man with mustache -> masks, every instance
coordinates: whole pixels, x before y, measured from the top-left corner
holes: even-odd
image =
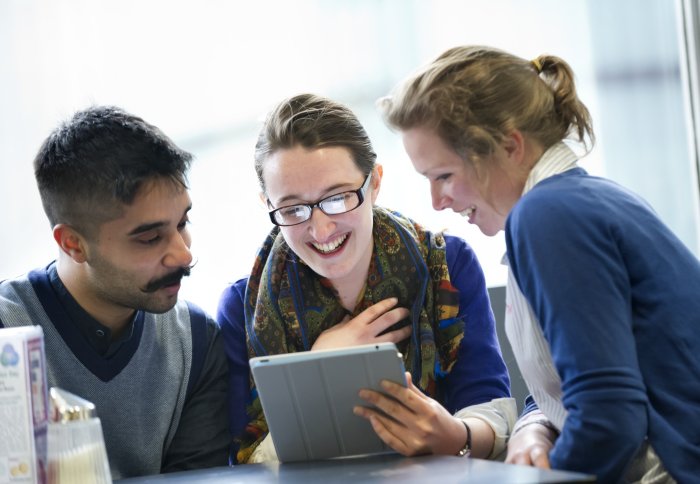
[[[44,331],[49,386],[61,387],[94,403],[102,423],[112,476],[119,478],[227,464],[229,443],[227,408],[227,365],[217,324],[194,305],[178,299],[181,278],[190,274],[191,260],[188,212],[191,208],[186,176],[192,156],[178,147],[156,127],[116,107],[92,107],[77,113],[48,136],[33,162],[42,202],[59,249],[57,259],[48,266],[0,283],[0,328],[38,324]]]

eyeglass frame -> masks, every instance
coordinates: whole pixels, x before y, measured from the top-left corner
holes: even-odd
[[[365,200],[365,194],[369,187],[369,183],[372,177],[372,172],[370,172],[365,179],[361,187],[355,190],[348,190],[325,197],[313,203],[298,203],[277,208],[268,212],[268,214],[272,223],[277,226],[286,227],[299,225],[310,220],[313,214],[313,209],[318,207],[320,211],[329,216],[340,215],[351,212],[361,206]],[[357,195],[359,202],[355,207],[347,211],[333,214],[326,213],[321,206],[322,203],[329,199],[347,193],[354,193]],[[308,218],[300,222],[292,224],[280,224],[275,219],[275,214],[281,210],[290,208],[291,207],[307,207],[310,209]],[[273,206],[268,199],[268,206]]]

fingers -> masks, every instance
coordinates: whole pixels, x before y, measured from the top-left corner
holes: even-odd
[[[393,297],[382,300],[378,303],[374,304],[365,310],[360,313],[356,319],[362,321],[366,324],[370,324],[378,318],[383,315],[392,308],[398,303],[398,298]]]
[[[548,458],[548,449],[542,446],[534,446],[526,449],[526,451],[508,455],[505,461],[506,463],[513,464],[540,467],[538,468],[550,469],[550,464]]]
[[[365,414],[355,413],[368,419],[378,437],[388,446],[394,450],[405,456],[411,455],[411,449],[406,443],[401,440],[397,432],[395,433],[390,430],[390,426],[394,425],[391,420],[368,409],[363,409],[368,411]]]
[[[406,456],[417,455],[435,451],[439,442],[444,436],[444,432],[440,431],[440,421],[436,413],[430,411],[429,404],[423,401],[423,395],[416,394],[413,390],[385,380],[382,384],[382,393],[370,390],[361,390],[359,396],[372,405],[367,407],[357,406],[353,409],[354,413],[369,420],[378,436],[389,446],[398,452]]]
[[[534,466],[540,468],[549,469],[550,467],[548,456],[548,451],[544,448],[539,446],[532,449],[530,453],[530,458]]]
[[[377,340],[377,342],[391,342],[396,343],[403,340],[409,336],[412,330],[410,325],[382,334],[385,331],[395,324],[409,317],[410,312],[407,308],[399,307],[395,307],[398,302],[398,298],[387,298],[371,306],[362,312],[353,320],[352,324],[367,326],[371,328],[371,333]]]
[[[423,445],[421,445],[412,438],[412,435],[402,423],[387,415],[385,415],[373,409],[358,406],[353,409],[354,414],[369,420],[375,432],[384,443],[396,451],[405,456],[417,455],[426,452]]]
[[[397,323],[409,317],[410,313],[408,309],[400,307],[402,308],[395,308],[390,310],[378,317],[373,321],[367,324],[372,327],[372,332],[376,335],[378,335]],[[386,334],[388,334],[397,332],[404,333],[405,326]],[[408,327],[408,334],[410,334],[411,329],[409,324]],[[375,307],[376,305],[369,308],[366,311]]]
[[[409,388],[387,380],[381,381],[382,392],[365,389],[360,390],[359,396],[387,415],[399,422],[403,422],[411,426],[418,423],[415,416],[425,416],[430,414],[429,404],[430,400],[413,385]]]
[[[550,435],[551,431],[546,427],[542,425],[527,425],[514,433],[511,437],[508,443],[508,453],[505,462],[508,463],[540,467],[548,469],[550,466],[548,455],[554,444],[554,440],[556,436]]]
[[[411,335],[412,330],[411,326],[406,326],[381,335],[376,338],[377,342],[382,343],[386,342],[397,343],[407,338]]]

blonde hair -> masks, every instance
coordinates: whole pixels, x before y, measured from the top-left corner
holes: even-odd
[[[490,155],[509,133],[516,129],[539,142],[545,149],[569,136],[577,140],[589,151],[595,140],[588,108],[577,98],[572,68],[562,59],[551,55],[541,55],[531,62],[495,48],[480,46],[462,46],[449,49],[427,66],[403,82],[392,95],[379,101],[379,107],[388,126],[401,131],[417,127],[425,127],[433,130],[464,159],[476,162]]]

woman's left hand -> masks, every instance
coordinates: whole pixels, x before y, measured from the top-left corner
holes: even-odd
[[[388,381],[382,381],[382,388],[385,394],[365,389],[360,391],[359,396],[382,411],[357,405],[354,409],[354,413],[369,420],[375,432],[391,448],[406,456],[425,454],[447,454],[456,455],[466,441],[466,428],[460,420],[454,417],[439,403],[425,395],[412,383],[410,373],[406,372],[407,387]]]

